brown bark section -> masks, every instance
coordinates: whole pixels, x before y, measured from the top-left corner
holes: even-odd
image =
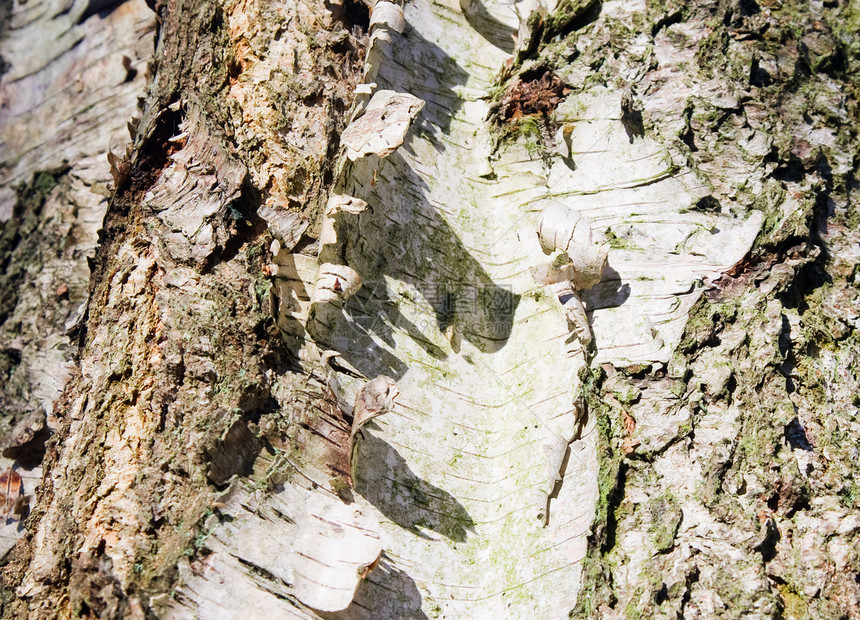
[[[4,34],[0,39],[0,51],[5,63],[0,80],[0,300],[0,442],[3,448],[0,469],[12,468],[22,476],[24,512],[43,473],[39,464],[44,453],[44,438],[57,427],[54,405],[73,372],[77,341],[70,341],[67,331],[80,320],[87,301],[89,281],[88,261],[93,255],[108,200],[109,167],[104,155],[109,143],[123,140],[127,117],[134,111],[136,97],[146,84],[146,60],[151,53],[154,17],[142,0],[120,4],[79,2],[67,3],[37,0],[4,6]],[[16,518],[0,520],[0,549],[4,555],[23,532]]]
[[[214,512],[217,490],[234,474],[246,474],[266,442],[257,426],[260,416],[282,405],[288,416],[292,403],[277,403],[270,386],[296,370],[271,320],[265,265],[270,237],[256,211],[265,201],[279,209],[303,209],[311,219],[322,202],[344,111],[350,108],[356,64],[361,60],[361,31],[333,18],[321,3],[233,3],[173,1],[157,7],[160,24],[157,49],[150,66],[154,76],[125,159],[115,164],[116,182],[93,263],[87,318],[76,335],[81,343],[78,369],[56,407],[59,425],[44,462],[46,473],[23,539],[5,560],[3,613],[7,617],[142,617],[151,596],[171,591],[178,559],[194,553],[201,520]],[[306,399],[292,399],[299,410],[312,406]]]

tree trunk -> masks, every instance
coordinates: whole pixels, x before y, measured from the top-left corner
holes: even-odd
[[[860,595],[858,484],[858,221],[856,202],[858,6],[849,3],[765,0],[676,2],[451,0],[367,6],[355,1],[41,2],[7,4],[0,47],[0,369],[6,518],[2,608],[4,617],[312,618],[659,617],[857,617]]]

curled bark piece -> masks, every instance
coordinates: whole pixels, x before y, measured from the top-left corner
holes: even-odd
[[[540,266],[532,270],[532,275],[538,284],[548,286],[560,304],[565,317],[570,325],[572,330],[581,346],[585,349],[592,342],[593,336],[584,307],[578,292],[574,287],[576,283],[576,274],[569,266],[564,268],[555,268],[551,266]]]
[[[548,475],[547,486],[538,493],[539,511],[537,516],[544,526],[547,525],[549,514],[549,501],[562,477],[565,457],[567,453],[569,442],[560,437],[553,437],[549,443],[543,445],[543,450],[545,454]]]
[[[572,134],[574,128],[574,124],[562,124],[559,128],[555,135],[555,141],[556,145],[554,150],[560,155],[563,162],[570,170],[577,170],[577,165],[573,158]]]
[[[333,326],[342,312],[343,302],[356,293],[362,287],[362,281],[358,273],[347,265],[325,263],[320,266],[314,290],[311,297],[306,327],[309,334],[319,343],[328,343]]]
[[[353,600],[358,584],[376,566],[382,550],[377,521],[370,514],[366,514],[354,504],[338,503],[330,503],[324,510],[314,512],[296,541],[291,560],[293,567],[293,590],[298,599],[307,606],[320,611],[335,612],[345,610]]]
[[[577,211],[561,202],[552,202],[542,213],[538,226],[538,235],[541,247],[546,255],[558,250],[567,255],[571,262],[574,272],[572,280],[576,290],[585,290],[599,282],[607,259],[608,247],[594,240],[590,222]]]
[[[375,81],[380,67],[385,59],[389,57],[393,39],[405,29],[405,20],[402,8],[396,3],[380,0],[371,0],[367,2],[371,10],[369,30],[371,36],[366,49],[364,73],[364,83],[371,84],[375,88]],[[358,99],[357,104],[360,106],[362,102]],[[370,94],[371,90],[365,94]]]
[[[551,286],[551,289],[556,296],[562,307],[563,312],[579,342],[583,348],[587,348],[592,341],[592,333],[584,307],[578,294],[573,288],[569,282],[560,282]]]
[[[377,1],[373,7],[370,18],[369,27],[372,30],[379,27],[388,28],[402,34],[405,27],[405,20],[402,7],[394,3],[386,1]]]
[[[343,247],[346,241],[346,236],[344,232],[343,214],[355,216],[364,211],[368,206],[366,202],[360,199],[346,195],[334,194],[329,199],[325,211],[319,238],[320,244],[319,258],[321,262],[341,262],[343,258]]]
[[[355,443],[356,434],[369,421],[391,410],[394,406],[394,401],[400,392],[396,383],[391,377],[380,375],[368,382],[357,394],[353,412],[353,420],[349,443],[350,460],[352,479],[355,480],[354,469]]]
[[[538,235],[541,246],[545,254],[550,254],[555,251],[569,253],[571,246],[577,247],[591,242],[591,232],[590,223],[575,209],[559,201],[552,201],[542,213],[538,225]]]
[[[358,273],[348,266],[327,263],[320,266],[318,277],[311,301],[311,305],[323,303],[337,303],[339,307],[344,301],[356,293],[362,287],[362,281]]]
[[[394,404],[394,400],[399,393],[399,388],[391,377],[380,375],[367,383],[357,394],[354,410],[354,417],[352,431],[352,436],[365,424],[374,418],[391,410]]]
[[[556,146],[554,150],[565,159],[569,159],[573,156],[571,138],[574,126],[573,124],[562,124],[559,127],[555,135]]]
[[[365,201],[348,195],[334,194],[328,200],[325,212],[326,217],[334,217],[339,213],[344,212],[356,215],[364,211],[368,205]]]
[[[573,280],[575,276],[575,270],[572,261],[568,258],[566,254],[561,254],[555,261],[532,268],[531,272],[532,276],[536,283],[546,286],[555,284],[561,282],[569,282]]]
[[[542,250],[547,254],[560,252],[552,263],[538,266],[531,271],[536,283],[550,287],[556,297],[580,344],[585,349],[592,342],[592,334],[579,292],[589,288],[600,281],[608,257],[608,246],[594,240],[590,222],[575,210],[561,202],[552,202],[541,215],[538,226],[538,236]]]
[[[280,243],[280,249],[290,252],[296,245],[308,226],[308,221],[298,214],[285,208],[267,205],[262,205],[257,209],[257,213],[267,224],[269,231]]]
[[[389,90],[378,90],[371,98],[363,115],[351,123],[341,135],[341,141],[346,148],[346,156],[353,161],[369,154],[375,154],[381,157],[387,156],[403,143],[411,123],[424,106],[424,101],[407,93],[399,93]]]

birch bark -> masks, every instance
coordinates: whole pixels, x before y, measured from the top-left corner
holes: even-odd
[[[254,1],[58,2],[9,3],[0,48],[0,261],[0,365],[5,467],[21,473],[31,515],[4,524],[3,617],[323,618],[740,617],[850,617],[859,615],[857,337],[857,7],[852,3],[791,1],[668,3],[574,0],[504,3],[486,0],[390,3]],[[368,409],[376,376],[387,386],[384,416]],[[562,256],[546,256],[537,232],[550,227]],[[25,428],[52,435],[44,456]]]

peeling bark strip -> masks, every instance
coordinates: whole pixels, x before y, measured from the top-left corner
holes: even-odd
[[[368,422],[392,410],[394,406],[394,400],[399,394],[399,389],[392,377],[380,376],[371,380],[358,392],[353,410],[353,422],[349,440],[350,466],[351,480],[355,479],[355,467],[354,462],[355,458],[357,435]]]
[[[413,120],[424,106],[424,102],[416,97],[387,90],[381,90],[374,93],[360,117],[349,125],[342,134],[341,141],[346,148],[346,155],[351,161],[372,154],[382,157],[389,155],[402,144],[406,134]],[[381,5],[391,4],[382,1]]]
[[[247,175],[247,169],[228,155],[220,139],[212,134],[206,125],[200,109],[195,104],[189,104],[179,129],[182,142],[180,150],[170,156],[171,164],[163,171],[154,184],[143,196],[142,206],[146,211],[155,213],[167,229],[160,236],[165,240],[168,253],[178,262],[191,262],[199,267],[205,265],[216,251],[224,251],[228,243],[238,232],[237,227],[251,225],[239,214],[238,222],[230,210],[239,198]]]
[[[116,3],[28,1],[11,6],[10,29],[0,41],[0,264],[0,420],[5,457],[39,461],[39,433],[53,432],[23,538],[3,560],[3,617],[195,618],[760,617],[859,617],[858,406],[857,176],[858,12],[852,5],[764,1],[685,3],[617,0],[376,2],[369,14],[361,3],[159,0],[156,53],[147,64],[153,16],[139,0]],[[6,506],[32,493],[41,471],[4,462]],[[0,542],[11,548],[18,525],[8,518]]]
[[[345,610],[353,600],[356,588],[364,577],[374,568],[382,552],[377,525],[373,517],[368,517],[355,507],[340,503],[332,503],[327,506],[326,512],[315,516],[315,522],[300,531],[294,552],[294,579],[292,584],[298,598],[310,607],[322,611],[335,612]]]

